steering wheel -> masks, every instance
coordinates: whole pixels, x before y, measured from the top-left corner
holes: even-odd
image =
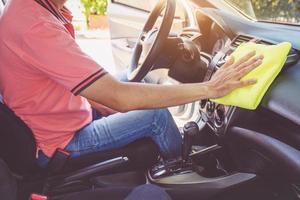
[[[127,76],[129,81],[134,82],[140,82],[152,69],[154,63],[157,57],[163,48],[164,44],[167,39],[172,26],[173,20],[175,16],[176,2],[175,0],[159,0],[159,1],[154,8],[150,14],[144,27],[133,50],[133,53],[129,67],[129,70]],[[164,10],[162,22],[159,27],[155,27],[156,22],[160,15],[163,10]]]

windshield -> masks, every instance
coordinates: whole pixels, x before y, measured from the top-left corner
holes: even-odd
[[[295,24],[300,25],[300,0],[225,0],[230,4],[237,9],[249,17],[259,21],[265,21],[269,22],[280,23]]]

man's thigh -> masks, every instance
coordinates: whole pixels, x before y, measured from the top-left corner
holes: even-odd
[[[71,151],[73,156],[79,156],[83,154],[90,153],[95,151],[104,150],[108,150],[121,147],[126,145],[138,139],[146,137],[150,137],[150,134],[153,134],[152,126],[155,121],[160,121],[159,117],[161,116],[160,112],[167,112],[163,110],[143,110],[141,111],[133,111],[126,113],[117,113],[110,116],[99,119],[94,121],[76,133],[76,134],[72,140],[66,148],[66,150]],[[156,130],[158,133],[162,130]]]

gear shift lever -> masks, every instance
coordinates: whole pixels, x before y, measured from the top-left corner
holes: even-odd
[[[186,161],[188,160],[192,145],[192,142],[194,138],[199,132],[199,128],[197,123],[195,122],[189,122],[185,124],[183,128],[184,136],[183,140],[182,153],[182,158],[185,162]]]

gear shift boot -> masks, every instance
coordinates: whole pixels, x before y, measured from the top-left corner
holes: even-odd
[[[195,122],[187,122],[189,123],[185,124],[183,130],[184,134],[182,150],[182,158],[185,162],[186,161],[189,159],[189,155],[190,155],[194,139],[199,133],[199,128],[197,123]]]

